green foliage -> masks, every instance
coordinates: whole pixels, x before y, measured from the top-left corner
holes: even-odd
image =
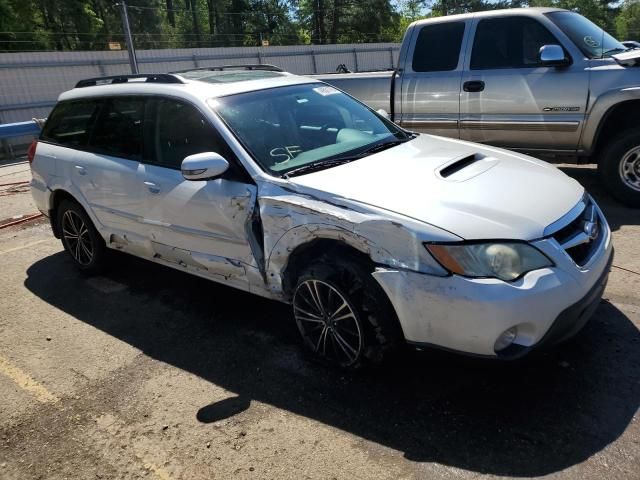
[[[419,18],[502,8],[529,6],[553,6],[577,11],[622,39],[638,39],[640,35],[640,0],[625,0],[621,3],[604,0],[128,0],[128,11],[136,48],[177,48],[261,45],[264,40],[273,45],[349,43],[400,41],[408,25]],[[120,12],[115,0],[0,0],[0,51],[57,50],[103,50],[116,41],[124,48],[124,40]]]
[[[640,39],[640,0],[628,0],[622,4],[623,6],[615,21],[617,34],[621,40],[636,40]]]

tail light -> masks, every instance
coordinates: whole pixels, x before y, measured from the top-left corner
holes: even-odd
[[[36,151],[38,141],[34,139],[28,148],[27,153],[27,158],[30,165],[31,165],[34,159]]]

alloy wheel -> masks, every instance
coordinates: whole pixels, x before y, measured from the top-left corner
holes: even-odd
[[[350,366],[357,362],[360,357],[363,347],[363,336],[356,312],[344,295],[330,284],[317,280],[307,280],[299,284],[293,299],[294,315],[299,329],[308,346],[317,354],[322,356],[343,366]]]
[[[81,265],[85,266],[90,264],[93,259],[94,254],[94,250],[88,227],[78,213],[68,209],[63,215],[62,222],[62,233],[69,250],[74,259]]]
[[[640,146],[636,146],[627,152],[623,157],[619,165],[619,173],[621,178],[625,185],[636,191],[640,191]]]

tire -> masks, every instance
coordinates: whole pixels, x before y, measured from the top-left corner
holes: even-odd
[[[403,340],[402,332],[394,310],[386,294],[373,278],[370,269],[356,261],[350,261],[340,265],[330,264],[330,257],[323,257],[303,270],[299,278],[294,292],[292,304],[294,316],[305,345],[314,356],[325,363],[347,369],[358,369],[367,364],[380,364],[398,350]]]
[[[63,200],[57,210],[56,216],[58,229],[64,249],[69,254],[77,268],[88,274],[96,274],[102,272],[106,263],[105,259],[107,252],[105,242],[82,207],[78,203],[68,200]]]
[[[603,148],[599,160],[598,169],[601,180],[611,195],[621,202],[632,207],[640,208],[640,132],[637,128],[625,131],[614,137],[612,141]]]

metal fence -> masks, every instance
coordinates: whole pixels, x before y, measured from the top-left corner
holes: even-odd
[[[47,116],[60,93],[73,87],[77,81],[86,78],[130,73],[129,62],[126,51],[81,51],[77,52],[33,52],[0,54],[0,123],[14,123]],[[400,45],[395,43],[370,44],[315,45],[151,50],[137,50],[139,68],[142,73],[161,72],[214,65],[252,63],[265,63],[274,64],[292,73],[305,74],[334,72],[339,64],[343,64],[353,71],[380,70],[392,68],[397,65],[398,54]],[[31,141],[29,137],[21,137],[8,140],[16,152]],[[4,150],[10,150],[5,140]]]

